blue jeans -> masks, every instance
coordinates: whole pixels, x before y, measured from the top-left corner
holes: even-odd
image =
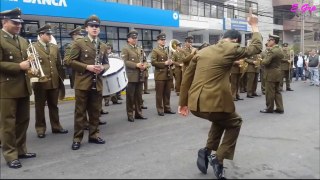
[[[300,75],[302,81],[303,79],[304,81],[303,67],[297,67],[296,70],[296,82],[298,79]]]

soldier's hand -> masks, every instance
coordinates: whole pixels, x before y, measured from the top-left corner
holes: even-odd
[[[253,64],[256,65],[258,64],[258,61],[253,61]]]
[[[180,65],[182,68],[183,64],[183,63],[181,63]]]
[[[258,25],[258,17],[256,15],[252,14],[252,7],[250,7],[249,10],[249,12],[247,20],[249,25],[254,26]]]
[[[95,73],[100,73],[99,70],[100,69],[95,66],[97,65],[87,65],[86,68],[88,71]]]
[[[30,62],[27,60],[23,61],[18,65],[20,65],[20,69],[23,70],[28,70],[30,67]]]
[[[189,110],[188,106],[178,106],[178,113],[183,116],[188,116],[189,112]]]
[[[193,48],[191,54],[195,55],[197,51],[197,49],[195,48]]]

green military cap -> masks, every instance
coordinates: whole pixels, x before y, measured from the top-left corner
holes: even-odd
[[[0,19],[10,19],[12,21],[21,23],[24,22],[21,18],[21,10],[18,8],[14,8],[16,9],[8,10],[7,10],[0,12]]]
[[[161,33],[157,36],[157,40],[161,39],[162,40],[166,40],[166,34],[162,32],[163,33]]]
[[[189,35],[191,36],[187,36],[185,39],[185,43],[186,42],[192,43],[194,38],[192,37],[194,36]]]
[[[94,15],[92,15],[87,19],[86,19],[84,24],[86,28],[88,25],[100,25],[100,21],[101,22],[98,16]]]
[[[276,35],[273,35],[269,34],[269,39],[280,39],[280,37]]]
[[[69,33],[70,36],[77,35],[84,35],[85,33],[81,26],[78,26],[78,27],[74,29],[70,32]]]
[[[44,26],[40,27],[37,31],[38,34],[45,34],[43,33],[48,34],[53,34],[53,32],[50,24],[45,24]]]
[[[284,47],[288,47],[288,43],[283,43],[282,46]]]
[[[127,38],[131,38],[129,37],[133,38],[137,38],[138,34],[139,33],[135,30],[131,30],[127,35]]]

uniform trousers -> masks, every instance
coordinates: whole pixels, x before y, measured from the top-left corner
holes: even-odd
[[[274,109],[274,102],[276,105],[276,110],[280,111],[284,111],[283,104],[282,95],[280,91],[279,86],[280,82],[273,82],[267,81],[265,82],[266,92],[265,90],[266,103],[267,111],[268,111],[272,112]]]
[[[247,95],[251,96],[258,93],[256,93],[256,92],[258,81],[258,73],[252,72],[248,72],[246,73],[247,79]]]
[[[142,112],[141,108],[142,102],[142,94],[143,82],[129,82],[126,89],[126,104],[127,116],[128,118],[132,118],[135,116],[142,116]]]
[[[172,81],[171,79],[169,80],[155,80],[156,98],[156,106],[158,113],[162,113],[165,111],[171,111],[170,102],[170,98]]]
[[[239,93],[240,77],[241,76],[240,73],[231,73],[230,78],[231,86],[231,90],[233,98],[234,99],[238,98],[240,97]]]
[[[224,161],[222,160],[225,159],[233,160],[234,156],[235,149],[237,141],[240,131],[242,123],[242,118],[235,112],[231,113],[219,112],[207,112],[191,111],[191,113],[198,117],[209,120],[211,122],[212,122],[210,130],[208,134],[207,144],[206,147],[210,150],[216,151],[216,155],[220,161]],[[224,136],[222,140],[222,138],[224,132]]]
[[[285,79],[286,85],[286,89],[290,89],[290,85],[291,77],[288,75],[291,73],[288,73],[292,70],[284,70],[280,71],[282,72],[282,77],[280,83],[280,90],[284,89],[283,88],[283,87],[284,80],[282,79]]]
[[[182,68],[180,67],[175,67],[175,74],[174,72],[175,76],[175,90],[176,92],[180,92],[180,88],[182,80]]]
[[[15,98],[0,99],[0,120],[2,148],[2,152],[5,160],[8,162],[18,159],[18,155],[27,153],[26,142],[26,134],[28,127],[30,119],[30,97]]]
[[[102,106],[101,102],[102,100],[102,91],[98,91],[93,89],[89,90],[81,90],[75,89],[75,107],[74,128],[74,137],[73,141],[76,142],[81,142],[83,138],[85,125],[86,123],[86,116],[88,112],[89,120],[89,138],[95,139],[98,137],[99,129],[98,130],[100,113]]]
[[[52,131],[62,129],[59,119],[58,99],[59,93],[59,89],[44,89],[40,87],[39,88],[39,84],[34,83],[33,87],[35,100],[35,114],[36,120],[35,125],[36,131],[38,134],[42,134],[46,132],[45,108],[46,101],[47,103],[49,111],[49,115],[51,127]]]

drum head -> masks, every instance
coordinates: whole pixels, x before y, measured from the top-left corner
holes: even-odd
[[[110,67],[103,75],[104,76],[109,76],[118,72],[123,68],[124,68],[124,61],[120,59],[116,58],[108,58]]]

